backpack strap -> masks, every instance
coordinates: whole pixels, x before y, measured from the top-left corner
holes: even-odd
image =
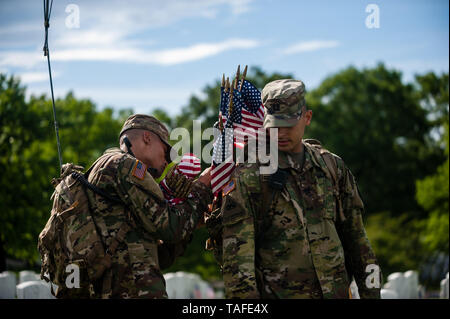
[[[126,206],[126,204],[121,200],[117,198],[113,197],[104,191],[87,181],[86,177],[88,176],[92,167],[84,174],[82,174],[76,171],[72,172],[72,177],[77,180],[86,187],[95,193],[109,200],[114,203],[118,204],[122,204]]]
[[[342,222],[346,220],[343,209],[342,200],[339,188],[339,177],[337,161],[337,157],[330,152],[326,149],[322,147],[320,141],[313,139],[307,139],[303,141],[308,148],[310,149],[316,160],[332,183],[333,189],[333,193],[336,199],[338,207],[338,214],[341,221]],[[325,167],[321,166],[319,158],[322,158],[325,165]]]
[[[341,195],[339,189],[339,183],[338,174],[337,161],[335,157],[329,152],[323,152],[321,155],[330,173],[333,186],[333,190],[334,194],[337,199],[339,217],[340,217],[341,221],[345,221],[346,218],[345,218],[343,210]]]
[[[341,223],[346,220],[343,209],[342,203],[342,199],[341,194],[339,190],[339,177],[337,159],[338,157],[322,147],[321,143],[316,140],[308,139],[304,140],[305,144],[311,151],[316,160],[322,168],[325,173],[332,183],[333,187],[333,192],[337,202],[338,208],[338,215]],[[345,257],[345,266],[350,283],[353,277],[351,257],[346,250],[344,253]],[[336,229],[342,242],[343,236],[343,230],[338,223]],[[325,164],[325,168],[320,163],[319,158],[322,158]],[[350,292],[350,286],[349,289]]]

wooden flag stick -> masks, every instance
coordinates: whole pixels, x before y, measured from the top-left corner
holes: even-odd
[[[240,66],[239,64],[237,70],[236,74],[234,89],[237,89],[238,88],[238,84],[240,75]]]
[[[247,70],[248,66],[246,65],[244,69],[243,75],[242,76],[242,80],[240,85],[239,92],[241,92],[245,79],[247,72]]]
[[[230,93],[230,97],[228,113],[228,118],[230,118],[233,110],[233,95],[234,89],[236,85],[236,79],[234,79],[231,86]]]

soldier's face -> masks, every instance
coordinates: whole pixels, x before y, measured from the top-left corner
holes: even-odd
[[[164,170],[167,164],[166,157],[167,146],[165,145],[157,135],[149,132],[144,132],[145,153],[145,157],[149,166],[157,170],[158,174],[159,175],[154,177],[160,176]]]
[[[150,151],[150,155],[152,162],[152,167],[156,169],[157,170],[159,175],[157,176],[160,176],[163,172],[168,163],[167,164],[166,158],[167,146],[158,138],[156,138],[152,141]]]
[[[309,126],[312,118],[312,110],[304,110],[303,114],[295,126],[291,127],[278,127],[278,147],[279,151],[286,152],[294,152],[296,153],[302,151],[302,145],[301,141],[303,137],[306,126]]]

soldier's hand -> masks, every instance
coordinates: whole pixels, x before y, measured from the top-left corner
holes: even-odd
[[[209,187],[211,186],[211,177],[210,170],[211,172],[211,167],[209,167],[203,171],[198,179],[198,181],[204,184]]]

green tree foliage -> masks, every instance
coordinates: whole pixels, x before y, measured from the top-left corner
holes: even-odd
[[[449,248],[449,158],[449,144],[448,123],[444,123],[446,133],[442,136],[446,144],[447,160],[437,168],[436,173],[416,182],[417,188],[416,198],[418,203],[423,207],[428,214],[427,218],[419,219],[411,219],[410,214],[406,213],[393,217],[388,213],[376,213],[367,218],[366,229],[379,262],[382,266],[383,272],[385,276],[392,272],[403,271],[414,269],[418,270],[423,262],[440,252],[448,254]],[[435,285],[440,283],[426,282]]]
[[[437,251],[446,252],[448,255],[449,247],[449,125],[445,122],[445,131],[444,138],[446,146],[446,151],[447,159],[442,165],[438,167],[436,173],[421,180],[416,181],[417,189],[416,197],[419,204],[429,213],[429,217],[424,222],[423,243],[427,251],[430,253]]]
[[[310,91],[306,100],[314,113],[311,125],[307,130],[306,135],[319,139],[329,149],[343,158],[356,177],[368,214],[375,212],[388,211],[395,215],[406,211],[419,217],[423,217],[424,213],[414,200],[415,188],[415,180],[428,175],[443,159],[442,151],[425,142],[433,125],[426,119],[427,111],[421,105],[421,97],[428,95],[425,91],[418,94],[413,84],[402,84],[401,73],[394,70],[389,70],[381,63],[375,68],[358,70],[352,66],[325,79],[318,88]]]
[[[444,125],[448,123],[449,109],[449,78],[448,73],[439,76],[432,72],[430,72],[424,75],[417,75],[416,80],[417,94],[418,98],[421,102],[421,106],[428,112],[427,117],[431,125],[439,129],[442,134]],[[443,141],[442,136],[438,140]]]
[[[37,118],[35,113],[29,110],[29,106],[25,101],[25,88],[21,87],[18,79],[0,74],[0,181],[1,185],[0,200],[1,205],[0,222],[0,240],[6,248],[5,252],[21,258],[31,257],[29,253],[36,245],[36,225],[42,225],[42,205],[45,194],[41,188],[35,170],[36,166],[32,158],[24,158],[24,154],[32,148],[35,142],[44,136],[44,131],[40,122]]]
[[[446,161],[441,165],[437,169],[433,174],[421,180],[418,180],[416,184],[417,191],[416,196],[417,201],[429,214],[428,218],[424,221],[423,244],[428,253],[439,251],[448,254],[449,248],[449,215],[448,211],[449,207],[449,78],[447,73],[440,76],[430,72],[422,76],[417,76],[418,90],[418,95],[421,101],[421,105],[428,111],[427,117],[433,128],[432,132],[430,136],[431,142],[435,142],[437,146],[445,149]]]
[[[404,213],[393,218],[389,212],[382,212],[373,214],[367,218],[365,225],[367,233],[373,249],[377,257],[378,262],[381,268],[385,280],[390,273],[397,272],[403,272],[413,269],[418,270],[420,265],[425,259],[420,239],[420,232],[422,229],[422,223],[418,220],[411,219],[408,213]]]

